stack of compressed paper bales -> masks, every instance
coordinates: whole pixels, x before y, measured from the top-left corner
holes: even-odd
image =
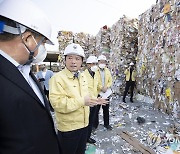
[[[146,95],[153,99],[155,103],[154,104],[156,108],[161,109],[165,112],[170,113],[174,113],[175,116],[178,109],[178,105],[180,105],[180,79],[177,77],[180,73],[180,56],[180,3],[176,0],[161,0],[156,2],[158,3],[153,6],[147,11],[140,15],[139,19],[138,40],[138,56],[137,60],[138,78],[138,88],[141,94]]]

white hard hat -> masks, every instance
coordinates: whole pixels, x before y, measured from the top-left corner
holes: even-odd
[[[86,61],[86,63],[98,63],[97,57],[95,56],[89,56]]]
[[[21,31],[22,33],[25,32],[26,28],[26,27],[39,33],[44,36],[48,40],[47,43],[52,44],[53,44],[50,38],[51,36],[51,27],[50,23],[43,13],[34,3],[29,0],[2,0],[4,1],[0,2],[0,15],[12,20],[20,24]],[[19,32],[17,28],[9,26],[5,24],[5,29],[4,31],[14,34],[19,34]],[[22,30],[23,28],[23,32]]]
[[[129,65],[131,66],[135,64],[133,63],[132,61]]]
[[[84,58],[85,56],[83,48],[78,44],[73,43],[71,44],[70,44],[66,47],[64,51],[64,55],[68,55],[73,54],[78,55]]]
[[[99,60],[103,60],[107,61],[106,56],[102,55],[101,54],[98,58],[98,62]]]

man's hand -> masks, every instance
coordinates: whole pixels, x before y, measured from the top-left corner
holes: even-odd
[[[109,103],[110,102],[105,99],[98,97],[97,100],[98,105],[105,105]]]
[[[85,102],[85,106],[89,106],[92,107],[96,105],[97,105],[97,99],[93,99],[89,96],[85,96],[84,98]]]
[[[99,97],[99,98],[94,99],[88,96],[85,96],[84,101],[85,99],[85,106],[88,106],[93,107],[97,105],[105,105],[109,103],[106,99],[103,99]]]
[[[101,91],[105,93],[106,92],[108,88],[105,86],[104,86]]]

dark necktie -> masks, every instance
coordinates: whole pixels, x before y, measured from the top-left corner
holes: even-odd
[[[79,72],[76,72],[73,77],[73,79],[77,78],[77,80],[79,76]]]

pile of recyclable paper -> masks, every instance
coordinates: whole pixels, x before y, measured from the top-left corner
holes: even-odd
[[[138,46],[137,33],[138,35],[137,27],[137,23],[138,23],[137,19],[130,19],[125,16],[124,16],[118,20],[111,28],[111,32],[110,39],[111,43],[110,44],[110,52],[111,50],[110,57],[110,67],[112,68],[112,72],[119,82],[119,93],[121,96],[124,90],[125,84],[124,78],[125,80],[124,71],[127,66],[131,61],[135,61],[136,55],[137,57]]]
[[[82,33],[76,33],[74,39],[74,43],[76,43],[80,44],[83,48],[84,49],[86,58],[90,55],[92,54],[96,54],[95,43],[95,37],[89,34],[87,34],[80,32]]]
[[[87,58],[90,54],[91,54],[95,52],[96,52],[95,47],[96,40],[95,37],[89,34],[84,33],[82,32],[78,33],[74,33],[70,31],[59,31],[58,35],[59,47],[60,52],[64,53],[63,52],[64,50],[67,45],[71,43],[75,43],[80,44],[85,51],[85,54]]]
[[[101,28],[100,29],[97,35],[96,36],[96,50],[100,52],[101,54],[101,52],[105,52],[109,53],[110,51],[110,38],[111,32],[110,34],[111,29],[106,25]]]
[[[78,33],[75,33],[74,36],[74,43],[76,43],[80,45],[81,45],[82,48],[86,51],[88,49],[88,45],[89,41],[88,42],[89,36],[89,34],[86,34],[82,32]]]
[[[139,16],[138,41],[138,53],[136,66],[138,70],[138,88],[141,94],[151,97],[155,101],[154,106],[159,109],[165,112],[173,114],[177,119],[179,114],[180,108],[180,72],[180,2],[177,0],[157,0],[157,3],[148,10]]]
[[[90,56],[90,54],[97,55],[98,50],[97,52],[96,47],[96,37],[95,37],[91,35],[89,35],[88,40],[88,48],[87,52]]]
[[[72,31],[59,31],[58,34],[57,38],[59,43],[59,50],[62,51],[63,51],[68,44],[73,43],[73,41],[74,35]]]

